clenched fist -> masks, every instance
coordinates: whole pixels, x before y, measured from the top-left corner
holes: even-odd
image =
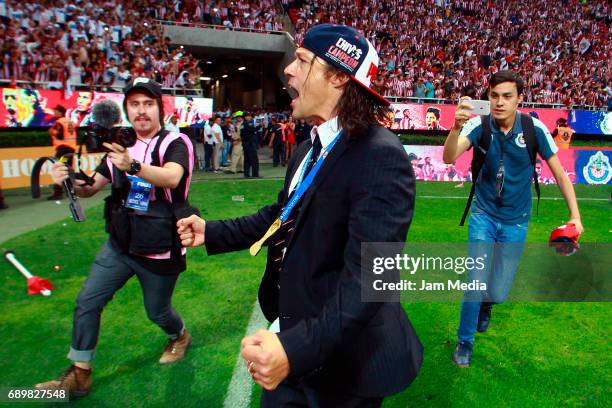
[[[186,247],[194,247],[204,245],[205,229],[205,220],[204,220],[196,215],[192,215],[189,217],[178,220],[177,225],[177,230],[181,240],[182,245]]]

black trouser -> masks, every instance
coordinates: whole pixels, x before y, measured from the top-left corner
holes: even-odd
[[[283,381],[275,390],[271,391],[263,390],[261,395],[260,408],[300,407],[321,408],[369,408],[380,407],[383,401],[383,397],[373,398],[367,398],[354,396],[331,390],[320,390],[301,383],[294,383],[287,381]]]
[[[77,304],[74,313],[72,343],[68,357],[72,361],[90,362],[94,357],[99,334],[101,313],[106,305],[113,297],[116,292],[135,274],[138,278],[143,292],[144,304],[148,318],[155,323],[171,338],[177,338],[183,330],[183,322],[181,318],[171,305],[171,298],[179,275],[162,275],[156,274],[144,268],[131,257],[116,250],[111,243],[107,242],[97,256],[77,298]]]
[[[285,147],[283,143],[274,143],[273,146],[273,166],[276,167],[280,164],[285,165]]]
[[[244,164],[244,173],[245,177],[251,177],[251,168],[252,170],[252,177],[259,177],[259,164],[257,155],[256,142],[251,141],[247,142],[243,142]]]
[[[212,157],[213,153],[214,145],[206,143],[204,144],[205,164],[205,170],[211,170],[212,168]]]

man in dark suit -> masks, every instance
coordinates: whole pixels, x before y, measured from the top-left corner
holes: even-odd
[[[294,61],[285,70],[288,82],[297,95],[292,104],[294,118],[315,120],[310,139],[301,144],[289,163],[284,186],[276,202],[251,215],[231,220],[206,222],[195,216],[180,220],[176,223],[184,246],[205,245],[209,255],[249,248],[254,255],[264,242],[268,247],[267,267],[259,289],[260,306],[269,321],[278,320],[277,332],[261,330],[242,339],[242,355],[254,380],[264,388],[260,406],[368,407],[381,405],[384,397],[405,389],[417,375],[422,361],[422,345],[398,301],[366,302],[361,297],[366,285],[361,269],[361,245],[367,242],[396,242],[402,248],[412,218],[415,192],[415,178],[407,155],[397,137],[379,125],[384,120],[388,102],[370,87],[378,65],[378,56],[369,41],[352,27],[319,24],[307,33]]]
[[[259,163],[257,153],[257,139],[256,135],[257,129],[251,113],[245,113],[245,118],[241,132],[241,136],[244,155],[244,178],[259,178]]]

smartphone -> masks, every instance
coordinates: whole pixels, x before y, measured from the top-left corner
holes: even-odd
[[[467,102],[471,105],[473,106],[472,114],[483,115],[488,115],[490,112],[490,101],[486,100],[468,100]]]

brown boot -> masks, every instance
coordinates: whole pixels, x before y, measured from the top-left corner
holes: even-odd
[[[183,333],[178,339],[174,340],[169,339],[167,344],[164,349],[163,353],[159,361],[160,364],[170,364],[180,360],[184,358],[186,352],[192,341],[192,338],[186,329]]]
[[[91,369],[82,369],[72,364],[59,379],[37,384],[35,386],[36,389],[45,389],[50,390],[63,389],[68,391],[71,399],[86,396],[90,391],[92,386]]]

